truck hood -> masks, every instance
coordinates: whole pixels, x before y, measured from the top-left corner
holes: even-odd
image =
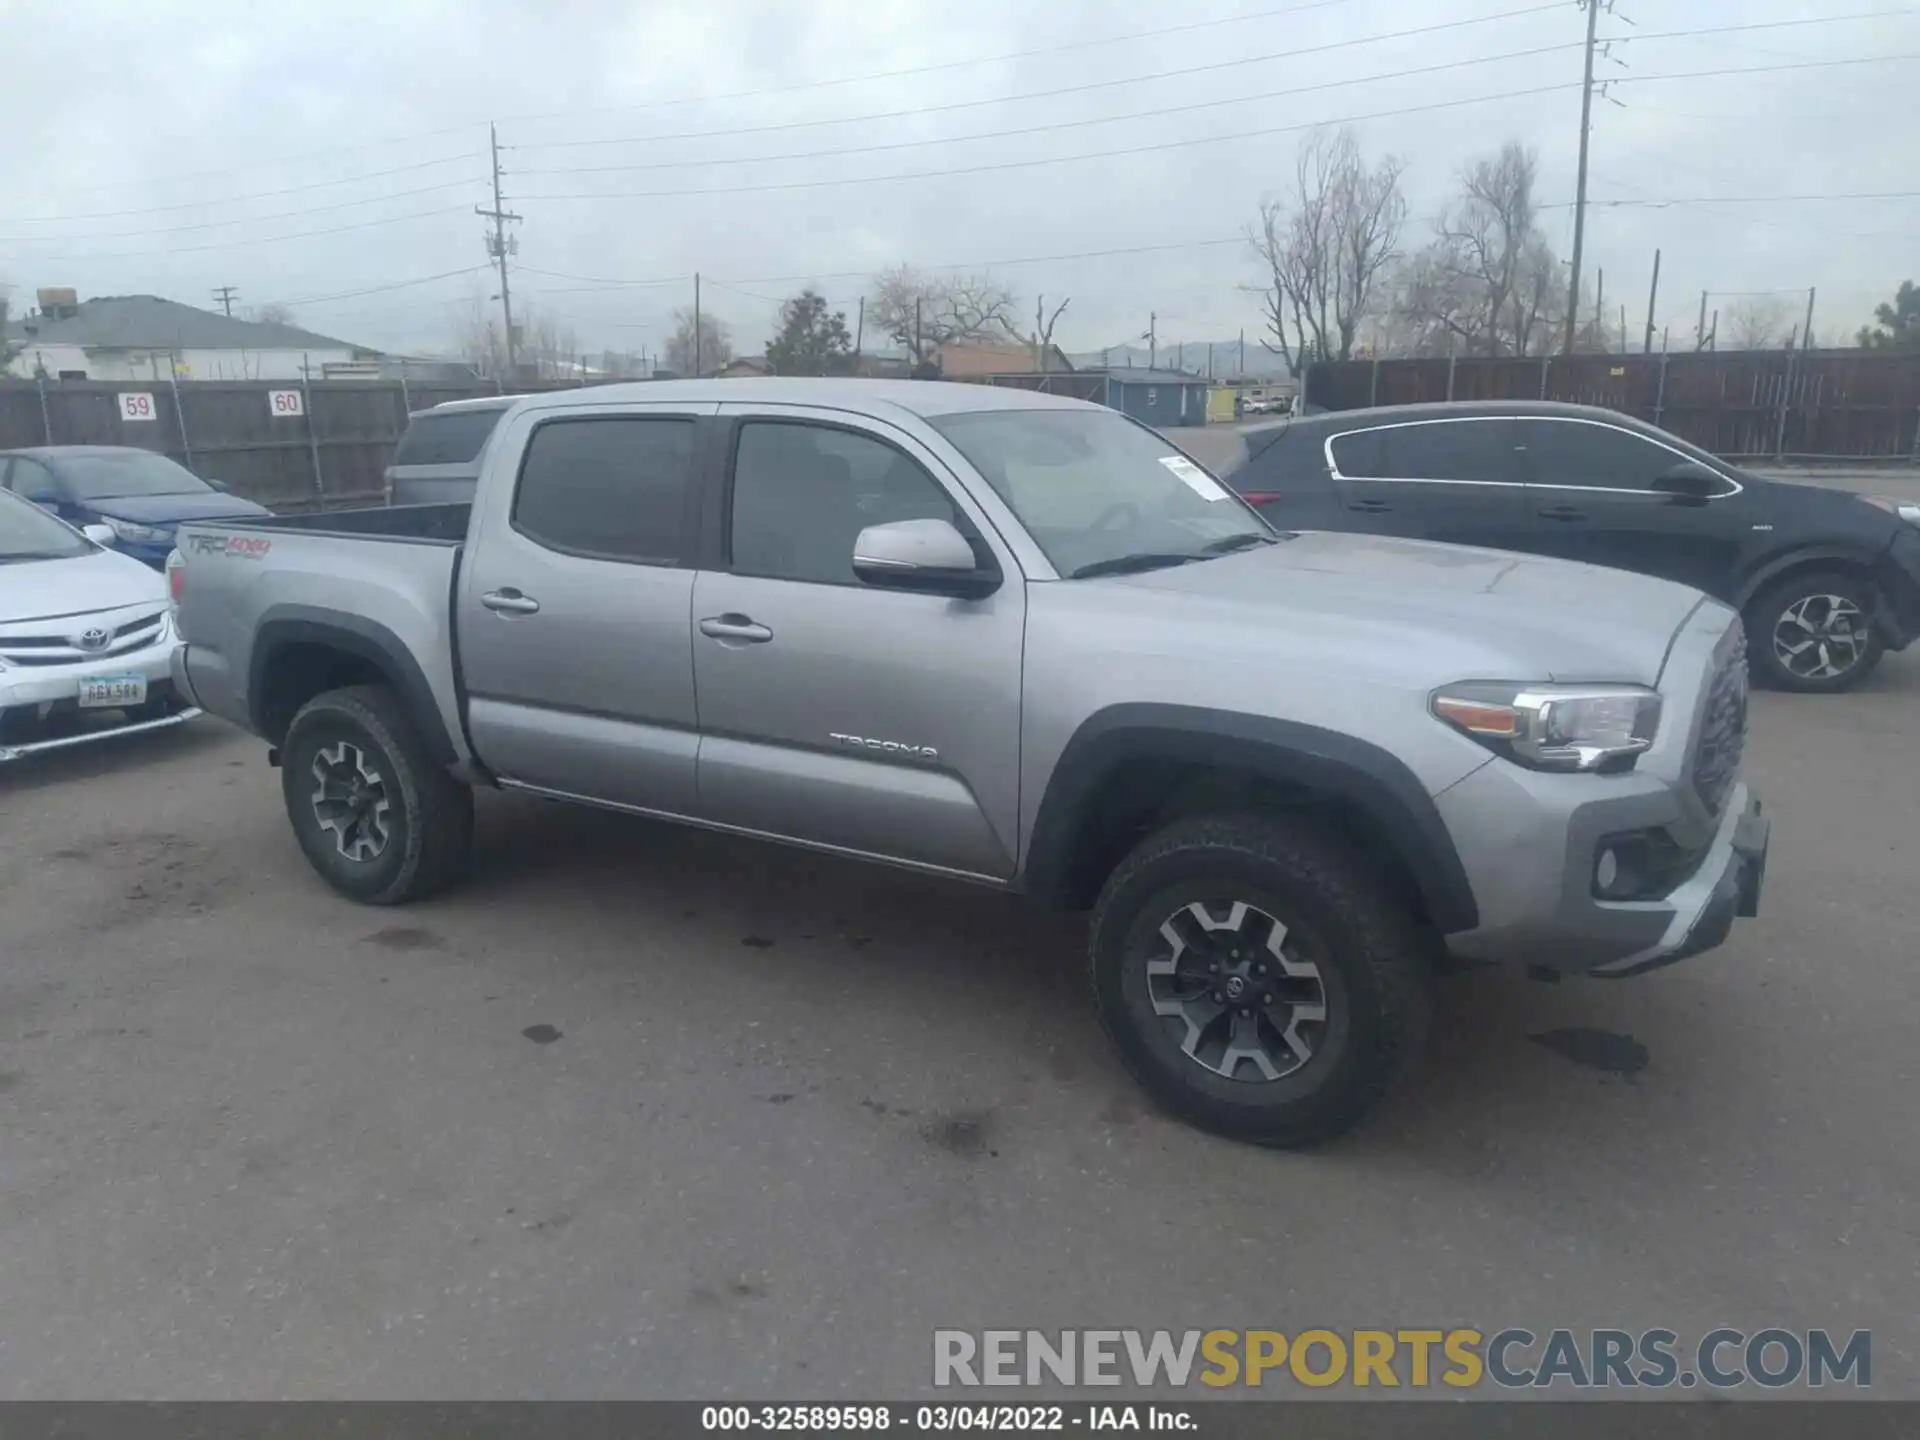
[[[73,558],[0,564],[0,624],[105,611],[147,603],[157,605],[167,602],[167,583],[159,573],[133,559],[111,551],[101,550]]]
[[[96,514],[139,524],[164,525],[219,518],[257,517],[271,513],[266,508],[246,499],[219,492],[189,492],[169,495],[105,497],[83,503],[83,508]]]
[[[1098,584],[1113,593],[1185,603],[1184,623],[1299,633],[1338,639],[1343,631],[1359,651],[1385,646],[1401,667],[1426,666],[1435,684],[1470,678],[1656,684],[1673,634],[1706,598],[1687,586],[1607,568],[1485,549],[1348,533],[1310,532],[1262,548],[1174,568],[1071,585]],[[1348,645],[1335,644],[1332,654],[1355,653]]]

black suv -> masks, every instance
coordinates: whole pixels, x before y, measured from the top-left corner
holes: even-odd
[[[1248,457],[1227,479],[1282,529],[1357,531],[1523,551],[1628,569],[1694,586],[1743,611],[1756,676],[1782,689],[1840,691],[1867,676],[1885,650],[1902,650],[1920,631],[1920,507],[1761,478],[1741,470],[1678,438],[1617,412],[1552,403],[1484,402],[1320,413],[1247,433]]]

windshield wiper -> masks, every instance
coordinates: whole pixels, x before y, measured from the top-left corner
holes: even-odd
[[[25,551],[0,553],[0,563],[20,563],[73,557],[85,552],[75,551]]]
[[[1207,544],[1197,554],[1204,556],[1217,556],[1248,548],[1252,546],[1278,543],[1280,536],[1261,532],[1242,532]]]
[[[1098,576],[1135,573],[1187,564],[1199,557],[1192,554],[1175,552],[1138,552],[1089,563],[1069,572],[1069,579],[1090,578]]]

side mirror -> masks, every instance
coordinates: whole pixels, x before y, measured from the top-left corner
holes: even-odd
[[[81,527],[83,535],[97,545],[108,548],[112,547],[116,538],[114,531],[105,524],[91,523]]]
[[[856,539],[852,564],[857,579],[874,587],[973,599],[983,598],[998,589],[1003,579],[996,570],[982,568],[969,541],[948,520],[920,519],[879,524],[863,529]]]
[[[1719,493],[1724,488],[1721,477],[1713,471],[1694,462],[1684,462],[1658,476],[1654,483],[1654,490],[1682,500],[1703,501]]]

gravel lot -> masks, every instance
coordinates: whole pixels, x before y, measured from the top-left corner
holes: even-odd
[[[1720,951],[1634,983],[1546,985],[1486,976],[1448,982],[1433,1050],[1417,1084],[1348,1141],[1309,1155],[1270,1154],[1207,1138],[1151,1114],[1109,1057],[1080,991],[1080,926],[990,894],[512,796],[482,797],[479,874],[456,896],[402,912],[358,909],[325,891],[296,851],[262,747],[215,722],[0,771],[0,1397],[855,1396],[921,1392],[936,1326],[1669,1326],[1693,1338],[1714,1325],[1873,1327],[1875,1392],[1916,1395],[1915,1269],[1920,1109],[1914,1102],[1920,791],[1920,657],[1907,655],[1846,698],[1758,697],[1750,773],[1777,817],[1764,912]]]

